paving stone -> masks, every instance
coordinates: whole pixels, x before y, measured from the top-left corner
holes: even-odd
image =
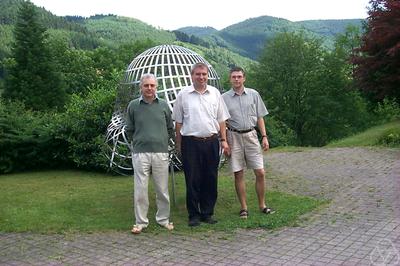
[[[184,236],[176,234],[161,235],[143,234],[134,237],[128,232],[113,232],[88,234],[46,235],[27,233],[8,233],[0,232],[0,265],[198,265],[367,265],[376,264],[395,265],[400,263],[400,150],[379,148],[321,148],[295,152],[278,152],[266,153],[267,169],[267,189],[273,188],[277,190],[324,199],[328,199],[332,202],[325,208],[311,213],[297,228],[285,228],[272,232],[261,229],[247,230],[241,229],[226,239],[221,239],[217,234],[206,239],[190,235]]]

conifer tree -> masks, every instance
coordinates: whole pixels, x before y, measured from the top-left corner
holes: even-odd
[[[33,4],[28,1],[21,3],[16,24],[14,30],[15,42],[12,48],[12,61],[7,68],[3,97],[13,100],[18,100],[23,102],[27,108],[35,110],[47,110],[63,106],[66,98],[63,79],[61,74],[56,71],[56,67],[46,43],[46,29],[40,24],[38,15]]]

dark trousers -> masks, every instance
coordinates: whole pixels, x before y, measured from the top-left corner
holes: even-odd
[[[181,151],[186,184],[186,203],[189,216],[189,219],[205,217],[213,215],[215,205],[217,198],[217,186],[218,168],[220,157],[219,151],[220,149],[218,138],[215,138],[207,140],[199,140],[192,138],[194,137],[182,136]]]

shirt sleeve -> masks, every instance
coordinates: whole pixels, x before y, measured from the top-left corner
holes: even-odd
[[[172,119],[171,112],[169,108],[167,103],[165,103],[165,110],[166,122],[168,134],[170,139],[173,139],[175,141],[174,127]]]
[[[269,113],[260,95],[257,91],[255,91],[256,95],[256,100],[257,116],[258,118],[263,117]]]
[[[221,94],[217,90],[218,103],[217,120],[218,122],[222,122],[225,121],[230,118],[230,115],[227,107],[223,99]]]
[[[181,123],[183,122],[183,113],[182,96],[182,90],[178,95],[175,102],[174,103],[172,115],[172,119],[176,122]]]
[[[133,133],[135,129],[134,123],[135,124],[134,120],[133,109],[131,102],[128,106],[126,115],[125,120],[126,124],[125,129],[126,136],[130,142],[130,140],[132,140]]]

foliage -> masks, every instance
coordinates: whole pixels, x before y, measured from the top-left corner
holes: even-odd
[[[400,147],[400,129],[398,128],[396,129],[395,129],[388,131],[378,139],[378,143],[385,146],[394,147]]]
[[[386,98],[382,101],[384,102],[379,103],[374,111],[374,113],[376,116],[376,123],[386,123],[391,122],[396,120],[400,120],[400,105],[395,100],[391,100],[387,98]]]
[[[179,41],[186,42],[209,48],[210,46],[210,44],[206,41],[194,35],[189,35],[183,32],[175,30],[175,31],[172,32],[175,34],[177,40]]]
[[[56,118],[54,127],[54,131],[55,138],[65,141],[67,146],[67,159],[79,168],[95,170],[106,169],[107,163],[103,152],[104,136],[112,114],[116,95],[116,88],[119,80],[116,78],[112,81],[104,81],[95,87],[92,87],[85,96],[74,94],[66,107],[66,112],[59,114]]]
[[[38,232],[43,233],[90,232],[114,230],[127,231],[131,229],[133,223],[132,204],[132,197],[133,183],[132,178],[112,176],[98,173],[75,171],[44,171],[40,172],[6,175],[0,176],[0,232]],[[246,221],[238,217],[239,204],[236,198],[231,176],[224,173],[220,175],[218,185],[219,194],[215,212],[219,222],[214,225],[203,224],[195,229],[187,226],[187,211],[185,205],[185,189],[183,173],[176,173],[176,205],[171,204],[171,220],[175,226],[174,234],[188,234],[199,233],[206,234],[218,232],[232,232],[239,228],[263,228],[272,229],[295,225],[301,215],[313,210],[324,202],[319,200],[276,192],[267,192],[266,197],[270,205],[279,211],[274,214],[266,216],[258,211],[256,194],[253,190],[253,179],[247,178],[248,197],[250,216]],[[156,224],[154,217],[156,212],[154,187],[150,181],[149,194],[150,206],[148,215],[150,222],[147,232],[152,233],[168,232]]]
[[[338,59],[342,61],[344,67],[343,69],[344,73],[351,81],[354,73],[354,65],[350,63],[353,56],[354,58],[357,49],[360,47],[361,41],[361,33],[359,28],[353,25],[348,25],[344,33],[339,33],[335,38],[334,50],[334,54]]]
[[[104,80],[112,80],[116,78],[114,74],[118,72],[121,76],[126,67],[136,55],[153,46],[153,42],[149,40],[139,41],[132,43],[126,43],[114,49],[102,46],[90,51],[81,50],[68,47],[68,40],[60,38],[56,39],[52,38],[49,42],[49,47],[52,52],[52,56],[57,63],[57,68],[59,72],[63,73],[66,86],[66,90],[68,94],[86,94],[89,88],[93,87]]]
[[[24,105],[18,101],[12,102],[4,101],[0,101],[0,148],[1,152],[0,159],[0,173],[4,173],[44,167],[53,167],[60,164],[61,161],[55,155],[55,151],[62,149],[59,142],[53,138],[51,124],[54,119],[54,115],[41,112],[26,111]]]
[[[0,102],[0,148],[2,152],[0,158],[0,173],[15,171],[28,170],[44,167],[50,168],[60,165],[94,169],[105,169],[107,163],[103,153],[104,137],[113,109],[117,79],[110,81],[103,81],[97,87],[93,87],[85,96],[74,94],[67,105],[65,113],[50,113],[27,111],[22,103],[14,102]]]
[[[26,107],[35,110],[45,110],[63,107],[66,97],[62,77],[59,73],[54,71],[54,63],[51,59],[50,53],[46,44],[46,38],[45,29],[39,22],[33,5],[29,2],[24,2],[18,14],[18,19],[14,31],[16,41],[13,46],[12,55],[14,59],[7,67],[7,75],[3,95],[6,99],[19,100],[25,103]]]
[[[60,38],[55,39],[51,38],[49,42],[49,46],[53,59],[56,63],[57,69],[62,74],[65,81],[66,91],[69,94],[86,94],[89,88],[94,86],[96,83],[100,82],[102,77],[99,75],[95,67],[95,62],[87,51],[75,49],[70,49],[66,39]]]
[[[85,27],[97,37],[104,40],[109,47],[114,47],[114,48],[123,43],[149,39],[156,43],[172,43],[175,39],[175,33],[164,31],[160,29],[157,29],[136,19],[111,15],[97,18],[90,18],[85,21]]]
[[[353,61],[356,66],[355,75],[360,87],[372,101],[381,101],[386,97],[394,98],[399,104],[400,102],[400,27],[400,2],[397,0],[370,0],[371,7],[369,11],[369,16],[367,20],[367,31],[363,37],[361,47],[357,51],[360,53],[355,55]]]
[[[306,145],[320,146],[332,139],[342,137],[365,125],[366,105],[362,98],[349,88],[351,84],[345,70],[348,66],[334,54],[327,51],[323,48],[320,40],[306,37],[300,33],[284,33],[278,35],[273,41],[269,42],[266,46],[259,65],[254,65],[249,74],[249,86],[253,83],[255,88],[263,88],[260,92],[270,109],[270,113],[278,120],[287,125],[296,135],[297,145]]]
[[[296,142],[296,136],[293,130],[291,129],[285,124],[281,121],[277,120],[274,116],[268,116],[264,119],[265,121],[266,129],[270,146],[272,148],[280,146],[290,146],[295,144]]]

